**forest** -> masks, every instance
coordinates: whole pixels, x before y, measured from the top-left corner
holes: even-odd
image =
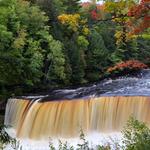
[[[0,0],[0,149],[6,150],[71,150],[150,150],[150,53],[150,0],[90,0],[86,2],[82,0]]]
[[[21,95],[35,91],[40,91],[73,86],[77,86],[96,82],[112,74],[116,74],[119,72],[126,72],[132,70],[137,70],[149,67],[150,63],[150,10],[150,0],[120,0],[116,2],[113,0],[107,0],[100,4],[95,1],[85,2],[83,3],[79,0],[0,0],[0,99],[6,98],[12,96]]]

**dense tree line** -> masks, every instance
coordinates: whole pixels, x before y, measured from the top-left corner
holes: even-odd
[[[119,62],[134,59],[139,60],[149,65],[150,60],[149,23],[149,13],[147,10],[147,1],[143,0],[140,4],[135,2],[134,0],[126,1],[122,0],[118,2],[107,1],[101,6],[94,3],[88,3],[87,5],[81,4],[79,0],[9,0],[1,0],[0,3],[0,87],[1,95],[4,95],[12,93],[21,94],[25,91],[29,92],[35,89],[47,89],[55,87],[70,86],[97,81],[104,76],[107,68]],[[140,22],[138,26],[134,23]],[[137,11],[141,7],[142,11]]]

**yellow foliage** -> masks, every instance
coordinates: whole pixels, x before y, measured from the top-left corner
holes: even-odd
[[[87,19],[83,19],[79,22],[84,25],[85,24],[87,23]]]
[[[62,24],[67,26],[67,27],[75,32],[79,31],[79,29],[81,33],[85,35],[88,35],[90,32],[87,25],[87,21],[86,19],[82,19],[80,15],[81,14],[63,14],[61,15],[60,16],[59,14],[58,19]]]
[[[70,28],[74,30],[72,31],[77,31],[78,27],[79,27],[80,15],[78,14],[63,14],[59,16],[58,15],[58,20],[63,24],[69,25]]]
[[[123,38],[123,32],[121,31],[116,31],[115,35],[116,41],[117,46],[118,45],[122,42]]]
[[[123,42],[126,42],[122,40],[124,40],[128,41],[129,40],[134,37],[131,37],[131,35],[129,35],[125,32],[123,32],[123,28],[126,28],[127,30],[127,22],[128,22],[130,18],[128,16],[129,7],[130,9],[134,4],[135,3],[134,0],[122,0],[115,2],[109,1],[105,3],[105,11],[111,14],[112,14],[112,21],[118,24],[119,28],[117,30],[115,35],[116,39],[116,44],[118,45]]]
[[[82,31],[84,35],[88,35],[90,32],[88,28],[87,27],[83,27]]]
[[[131,34],[132,33],[128,33],[126,34],[127,40],[127,41],[132,39],[132,40],[137,38],[139,36],[135,35]]]
[[[125,15],[128,13],[129,8],[131,8],[134,4],[135,3],[134,0],[122,0],[115,2],[111,2],[109,1],[105,3],[105,11],[110,13],[118,15],[122,14]]]
[[[129,33],[125,33],[122,31],[116,31],[115,35],[116,41],[117,46],[118,45],[123,42],[123,38],[125,35],[126,38],[125,39],[127,43],[129,40],[137,38],[137,36],[135,36]]]

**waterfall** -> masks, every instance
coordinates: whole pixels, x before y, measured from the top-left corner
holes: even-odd
[[[8,125],[15,129],[17,137],[22,138],[28,138],[37,140],[40,139],[47,139],[50,137],[63,137],[67,138],[79,136],[80,129],[82,129],[86,134],[94,132],[103,133],[120,132],[123,128],[130,116],[132,116],[141,121],[145,122],[150,128],[150,97],[144,96],[113,96],[111,97],[103,97],[84,99],[67,100],[55,101],[49,101],[41,102],[37,100],[35,101],[28,100],[22,99],[9,99],[6,109],[5,121],[5,125]]]

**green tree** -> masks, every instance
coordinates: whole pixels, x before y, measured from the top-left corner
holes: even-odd
[[[29,2],[21,0],[2,0],[0,3],[0,59],[0,86],[2,90],[9,87],[20,86],[35,86],[40,83],[42,84],[42,82],[51,83],[55,80],[58,79],[57,83],[64,80],[65,76],[64,69],[65,60],[62,48],[63,47],[62,43],[54,39],[49,33],[49,26],[47,26],[48,18],[37,6],[32,6]]]
[[[83,36],[79,36],[77,37],[77,41],[78,42],[74,43],[74,49],[72,51],[72,58],[71,56],[72,64],[71,62],[72,68],[72,77],[73,83],[77,84],[78,83],[83,83],[85,82],[84,78],[85,76],[85,69],[86,65],[85,56],[85,52],[87,49],[87,47],[89,43],[85,37]]]
[[[138,56],[137,56],[139,60],[140,60],[146,64],[148,64],[150,67],[150,49],[149,51],[150,45],[150,41],[149,43],[150,39],[150,29],[148,29],[147,32],[143,33],[143,34],[138,36],[137,39],[138,54]]]
[[[58,15],[58,20],[61,22],[64,29],[64,40],[62,40],[64,44],[65,49],[65,53],[68,59],[69,65],[70,63],[71,72],[71,76],[70,81],[74,84],[84,83],[86,81],[84,80],[85,74],[85,70],[86,64],[85,55],[87,48],[89,44],[87,37],[89,33],[89,31],[88,27],[86,23],[86,20],[82,18],[80,14],[63,14],[59,16]]]
[[[87,73],[86,73],[88,80],[93,81],[97,81],[100,77],[104,71],[103,69],[107,66],[109,52],[105,45],[103,38],[100,32],[99,33],[96,29],[92,29],[94,30],[91,30],[91,33],[89,37],[90,44],[89,45],[87,53]]]

